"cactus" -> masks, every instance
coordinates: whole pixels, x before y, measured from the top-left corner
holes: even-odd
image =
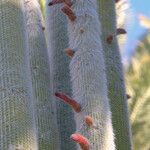
[[[73,113],[70,107],[57,99],[55,96],[55,93],[60,92],[67,93],[65,94],[71,95],[71,87],[69,71],[69,66],[70,58],[65,54],[64,50],[68,47],[67,26],[66,19],[64,15],[62,14],[60,10],[62,5],[61,4],[49,7],[50,0],[46,0],[46,20],[47,26],[46,24],[47,38],[47,42],[50,61],[50,74],[52,83],[51,84],[51,88],[53,95],[53,100],[54,98],[56,102],[57,118],[57,122],[59,127],[60,139],[60,150],[74,150],[76,149],[76,145],[70,140],[70,136],[75,130],[75,126],[73,117]]]
[[[130,133],[130,127],[128,123],[128,114],[125,91],[119,52],[116,39],[116,35],[125,34],[126,32],[122,27],[116,29],[115,22],[115,3],[111,0],[93,0],[46,0],[46,27],[44,24],[41,11],[39,5],[40,0],[1,0],[0,5],[0,59],[1,61],[0,66],[1,70],[0,77],[0,117],[0,149],[5,150],[60,150],[75,150],[79,149],[86,150],[131,150]],[[44,34],[44,33],[46,33],[46,40]]]
[[[116,149],[119,150],[128,150],[132,149],[131,136],[129,121],[128,113],[127,100],[125,92],[124,80],[122,68],[119,51],[118,44],[116,38],[116,26],[115,7],[115,2],[112,0],[99,0],[99,15],[102,27],[102,39],[103,51],[106,67],[106,72],[108,84],[108,90],[111,107],[112,115],[113,126],[116,137],[115,144],[116,142]],[[112,43],[108,44],[106,40],[111,34],[112,36]],[[109,9],[105,9],[103,8],[108,8],[109,6]]]
[[[33,95],[31,83],[31,77],[29,69],[29,63],[27,49],[26,29],[24,23],[24,9],[23,4],[21,0],[1,0],[0,3],[0,48],[0,71],[1,69],[0,76],[0,150],[13,150],[22,149],[29,150],[38,148],[37,143],[36,130],[35,121],[35,117]]]
[[[75,53],[71,61],[70,66],[71,79],[72,83],[73,95],[74,99],[81,105],[81,112],[75,114],[76,126],[76,130],[89,140],[89,149],[94,150],[100,149],[105,150],[110,150],[115,149],[114,141],[114,137],[111,120],[111,116],[109,103],[107,95],[107,84],[106,79],[105,68],[102,51],[101,36],[101,29],[97,11],[96,1],[87,1],[79,0],[74,2],[71,8],[74,15],[75,20],[73,20],[68,17],[69,21],[68,22],[69,47],[75,51]],[[98,129],[96,130],[92,128],[88,128],[83,122],[84,118],[87,115],[91,116],[96,123]]]
[[[31,73],[33,89],[35,97],[35,100],[36,122],[38,138],[39,150],[59,149],[59,134],[57,128],[56,115],[55,104],[56,103],[52,102],[50,84],[51,83],[50,78],[49,66],[48,55],[45,37],[44,35],[45,25],[43,24],[43,20],[39,4],[37,0],[24,0],[25,10],[26,24],[28,39],[29,54],[30,64]]]

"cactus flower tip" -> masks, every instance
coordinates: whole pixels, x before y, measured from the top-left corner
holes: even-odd
[[[72,9],[67,5],[65,5],[62,9],[61,7],[61,11],[66,15],[67,15],[70,20],[71,22],[72,20],[72,22],[76,20],[76,16]]]
[[[109,35],[106,40],[108,44],[111,44],[113,40],[113,36],[111,35]]]
[[[90,116],[85,116],[85,122],[88,126],[92,126],[93,124],[93,118]]]
[[[70,138],[74,141],[79,144],[82,150],[89,150],[90,146],[88,139],[83,136],[83,135],[76,133],[74,134],[72,134]]]
[[[115,0],[116,3],[120,1],[121,0]]]
[[[67,55],[72,58],[73,57],[75,52],[70,48],[68,48],[64,50]]]
[[[45,29],[45,27],[43,25],[42,28],[43,32]]]
[[[57,92],[55,92],[55,96],[58,97],[59,95],[59,93]]]
[[[53,2],[51,2],[47,5],[50,6],[54,5],[53,4]]]
[[[74,110],[74,111],[79,112],[81,111],[81,107],[79,103],[74,100],[66,95],[65,94],[56,92],[55,95],[57,97],[64,101],[65,103],[71,106]]]
[[[117,31],[117,35],[124,34],[126,34],[127,33],[125,29],[121,28],[118,28]]]
[[[128,100],[129,99],[132,97],[128,94],[126,94]]]

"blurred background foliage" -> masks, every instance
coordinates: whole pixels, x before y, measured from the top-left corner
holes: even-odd
[[[150,32],[149,32],[141,38],[141,42],[140,40],[138,45],[134,54],[131,59],[131,61],[127,70],[125,74],[127,91],[131,97],[131,99],[129,99],[129,103],[130,117],[132,127],[133,141],[135,150],[150,150],[150,68]]]
[[[45,18],[45,8],[44,10],[45,2],[47,0],[39,0],[39,2],[41,7],[42,13],[43,11],[43,15]]]
[[[131,97],[129,100],[130,120],[131,120],[133,139],[134,149],[137,150],[150,150],[150,20],[144,16],[139,16],[139,20],[142,26],[146,26],[147,30],[141,37],[138,42],[138,44],[133,55],[132,56],[128,67],[126,70],[125,74],[127,91]]]
[[[130,58],[128,64],[128,65],[125,69],[125,77],[127,93],[132,97],[128,100],[129,106],[130,118],[132,129],[134,150],[150,150],[150,19],[140,14],[139,18],[140,24],[146,28],[147,28],[147,31],[139,38],[137,46],[135,48],[134,52]],[[116,6],[117,22],[117,26],[119,27],[126,28],[126,24],[129,24],[130,21],[133,16],[128,0],[121,0]],[[126,40],[126,35],[123,35],[118,38],[121,51],[124,49],[124,45]],[[43,12],[44,17],[45,15],[44,7],[45,3],[45,0],[40,0],[41,8]]]

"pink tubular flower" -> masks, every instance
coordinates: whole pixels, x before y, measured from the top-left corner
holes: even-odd
[[[70,20],[71,21],[75,21],[76,17],[76,16],[72,9],[67,5],[66,5],[61,9],[64,14],[67,15]]]
[[[81,107],[79,103],[77,103],[77,102],[66,95],[65,94],[56,92],[55,95],[55,96],[59,98],[72,107],[76,112],[80,112],[81,111]]]
[[[88,139],[83,136],[83,135],[76,133],[74,134],[72,134],[71,137],[72,140],[79,144],[82,150],[89,150],[90,149],[90,145]]]

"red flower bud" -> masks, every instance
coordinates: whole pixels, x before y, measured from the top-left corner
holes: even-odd
[[[70,48],[68,48],[64,50],[67,55],[72,58],[73,57],[75,52]]]
[[[111,44],[113,40],[113,36],[111,35],[109,35],[106,40],[108,44]]]
[[[90,150],[90,145],[88,139],[81,135],[82,134],[74,133],[76,134],[72,134],[71,137],[72,140],[79,144],[82,150]]]
[[[121,28],[117,28],[117,35],[124,34],[126,34],[127,33],[125,29]]]
[[[115,0],[116,3],[120,1],[121,0]]]
[[[71,21],[75,21],[76,17],[76,16],[72,10],[69,6],[66,5],[61,9],[64,14],[68,16],[68,17]]]
[[[128,94],[126,94],[128,100],[129,99],[132,97]]]
[[[85,119],[85,123],[89,126],[93,126],[94,122],[93,124],[93,118],[89,116],[86,116]]]
[[[59,98],[72,107],[76,112],[80,112],[81,111],[81,107],[79,103],[78,103],[74,100],[62,93],[55,93],[55,96]]]

